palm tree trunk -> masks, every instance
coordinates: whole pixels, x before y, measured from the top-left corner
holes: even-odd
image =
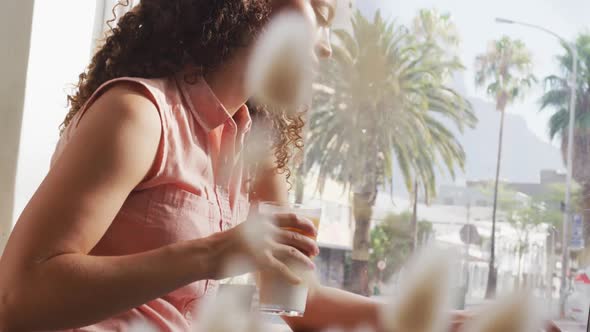
[[[414,183],[414,188],[413,207],[412,218],[411,222],[412,240],[412,249],[413,253],[417,249],[418,245],[418,227],[417,216],[418,194],[418,184],[417,179]]]
[[[522,272],[521,274],[522,261],[523,253],[521,249],[519,247],[518,256],[518,260],[517,279],[517,284],[516,282],[517,287],[515,288],[520,289],[521,287],[521,278]]]
[[[584,229],[584,233],[585,247],[590,247],[590,181],[584,181],[581,185],[581,202],[579,202],[583,211]],[[589,167],[586,164],[585,167]]]
[[[586,266],[590,264],[590,181],[581,182],[581,197],[579,201],[572,203],[580,206],[583,211],[582,211],[584,227],[584,248],[580,256],[578,256],[578,263],[582,265],[582,266]],[[575,151],[573,156],[577,156]]]
[[[499,138],[496,171],[493,202],[492,222],[491,239],[490,256],[488,276],[485,298],[495,298],[497,282],[497,272],[495,266],[495,241],[496,223],[498,199],[499,178],[500,174],[503,140],[503,136],[505,113],[505,109],[500,109],[501,114],[499,134]]]
[[[375,193],[353,193],[353,212],[355,220],[355,229],[353,237],[353,247],[352,258],[351,275],[347,282],[346,288],[355,293],[366,296],[369,296],[368,273],[368,266],[370,239],[369,235],[370,229],[370,223],[372,215]]]

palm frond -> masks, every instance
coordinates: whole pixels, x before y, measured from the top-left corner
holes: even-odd
[[[392,182],[394,164],[398,166],[407,190],[411,190],[415,180],[430,194],[436,193],[436,170],[446,170],[453,176],[464,166],[465,154],[460,144],[446,124],[450,123],[462,131],[465,126],[473,127],[477,121],[469,102],[445,84],[447,76],[464,68],[455,55],[446,55],[435,38],[417,38],[405,27],[394,22],[386,22],[378,12],[371,22],[358,12],[354,15],[351,32],[340,31],[336,32],[339,42],[334,48],[334,58],[322,70],[319,80],[321,84],[333,89],[334,93],[323,93],[314,98],[315,106],[309,121],[309,130],[306,151],[306,168],[317,170],[319,190],[323,188],[328,178],[338,181],[349,187],[371,187]]]

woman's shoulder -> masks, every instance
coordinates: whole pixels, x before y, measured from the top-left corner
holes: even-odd
[[[155,127],[159,127],[160,123],[158,115],[159,104],[150,88],[131,81],[120,81],[114,83],[102,92],[102,94],[88,107],[88,111],[93,112],[100,112],[102,116],[107,117],[114,118],[119,121],[124,120],[128,123],[139,126]]]
[[[159,80],[123,77],[111,80],[104,83],[98,88],[95,91],[78,113],[70,124],[68,129],[75,130],[87,115],[85,113],[100,113],[99,117],[125,119],[135,122],[139,125],[150,123],[160,126],[160,120],[158,115],[161,107],[160,96],[162,88],[162,84]]]
[[[160,106],[153,91],[153,87],[135,80],[117,79],[104,84],[97,90],[82,109],[76,114],[63,133],[57,145],[52,160],[53,164],[74,136],[80,136],[80,132],[88,129],[88,122],[92,123],[91,127],[102,127],[102,130],[96,132],[102,132],[123,137],[130,133],[139,133],[147,141],[153,141],[150,136],[157,140],[160,136],[162,124],[159,110]]]
[[[161,108],[161,102],[163,98],[170,90],[168,79],[154,79],[130,77],[120,77],[104,82],[100,87],[96,89],[92,96],[88,100],[83,109],[88,109],[100,98],[108,92],[111,94],[111,98],[120,98],[131,94],[141,99],[147,99],[158,108]]]

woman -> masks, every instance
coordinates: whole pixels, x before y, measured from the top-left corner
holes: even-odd
[[[274,270],[296,283],[300,279],[281,262],[292,256],[313,269],[309,256],[319,253],[317,245],[306,237],[278,228],[293,227],[311,233],[316,231],[310,221],[292,216],[277,217],[273,239],[263,249],[255,251],[242,239],[240,222],[247,218],[248,204],[263,200],[280,201],[286,199],[285,180],[281,174],[288,160],[290,145],[298,144],[301,121],[275,115],[276,143],[273,152],[257,168],[266,174],[250,184],[242,173],[241,154],[245,137],[251,124],[244,84],[244,75],[252,43],[263,25],[275,14],[286,7],[297,9],[318,26],[317,56],[325,57],[331,54],[327,31],[334,14],[335,0],[274,1],[268,0],[143,0],[140,5],[121,19],[80,78],[77,90],[69,99],[71,109],[64,122],[63,131],[48,174],[18,220],[0,262],[0,331],[62,330],[84,327],[79,331],[124,331],[134,319],[148,320],[162,331],[188,331],[200,298],[215,292],[218,280],[227,276],[221,264],[237,254],[249,259],[258,270]],[[311,291],[306,318],[287,320],[295,330],[320,329],[329,325],[353,326],[360,321],[376,324],[377,306],[365,299],[331,289],[318,288]]]
[[[274,123],[274,146],[256,167],[264,176],[249,177],[242,174],[242,153],[245,137],[251,126],[244,77],[252,42],[269,18],[286,7],[298,10],[313,22],[318,30],[317,57],[328,57],[331,51],[327,32],[335,11],[335,0],[142,0],[142,4],[123,17],[94,57],[86,72],[80,75],[77,91],[69,97],[71,109],[64,122],[63,131],[48,174],[20,217],[0,261],[0,331],[70,330],[87,331],[124,331],[137,319],[150,322],[161,331],[191,331],[192,315],[203,297],[214,294],[219,279],[227,277],[223,264],[238,254],[252,262],[257,270],[276,271],[296,284],[300,279],[282,263],[288,256],[314,268],[309,257],[318,253],[318,246],[306,237],[280,228],[289,227],[312,233],[317,232],[310,221],[292,216],[279,216],[272,227],[274,236],[261,250],[254,250],[241,236],[249,205],[261,201],[286,201],[285,168],[292,146],[300,144],[301,120],[277,114],[259,113]],[[330,326],[353,327],[361,323],[377,328],[378,305],[370,300],[338,290],[318,286],[310,291],[305,318],[285,318],[294,331],[315,331]]]

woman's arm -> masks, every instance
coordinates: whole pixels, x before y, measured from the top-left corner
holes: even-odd
[[[149,172],[159,144],[161,126],[157,109],[137,86],[119,84],[110,89],[90,108],[73,137],[21,215],[0,261],[0,331],[61,329],[87,325],[147,302],[195,280],[209,278],[214,268],[209,258],[211,239],[177,244],[140,254],[118,257],[96,257],[87,255],[104,234],[130,192]]]
[[[306,310],[304,317],[298,318],[291,318],[285,317],[284,319],[295,332],[321,331],[330,328],[341,328],[345,330],[353,329],[362,325],[367,327],[371,327],[374,331],[381,331],[378,325],[378,317],[381,304],[368,298],[337,289],[320,286],[316,286],[316,288],[311,290],[308,298]]]

